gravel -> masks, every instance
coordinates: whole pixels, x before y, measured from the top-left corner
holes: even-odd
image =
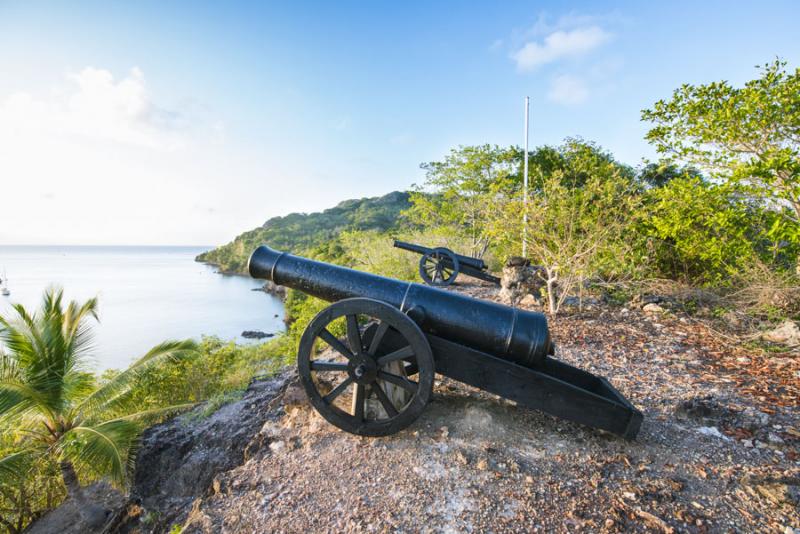
[[[255,439],[267,444],[236,468],[218,475],[211,494],[195,502],[185,524],[187,532],[792,532],[800,527],[800,469],[798,409],[798,353],[764,354],[721,339],[700,323],[665,312],[655,315],[633,310],[598,307],[590,311],[549,321],[558,347],[556,357],[605,377],[646,414],[638,440],[631,442],[539,413],[447,379],[437,381],[434,400],[412,427],[387,438],[362,438],[343,433],[325,422],[303,402],[294,385],[286,391],[292,402],[276,405],[280,418],[268,421]],[[493,298],[495,289],[476,285],[459,288],[480,297]]]

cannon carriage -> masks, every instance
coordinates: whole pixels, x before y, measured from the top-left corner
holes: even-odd
[[[419,269],[420,276],[426,284],[436,286],[447,286],[453,283],[460,273],[498,285],[500,284],[500,279],[488,273],[488,267],[482,259],[458,254],[447,248],[441,247],[431,248],[398,240],[394,240],[393,246],[401,249],[420,254]]]
[[[266,279],[333,303],[312,319],[301,337],[297,358],[300,380],[313,407],[329,422],[348,432],[368,436],[390,435],[410,425],[421,413],[432,396],[434,376],[438,373],[544,412],[631,439],[636,438],[643,415],[606,380],[554,359],[554,347],[544,315],[418,284],[396,280],[296,256],[261,246],[250,257],[248,269],[252,277]]]

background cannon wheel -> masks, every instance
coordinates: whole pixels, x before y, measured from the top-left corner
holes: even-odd
[[[354,298],[336,302],[322,311],[310,322],[301,339],[298,352],[298,368],[300,379],[312,405],[328,422],[350,433],[368,436],[385,436],[405,428],[419,416],[431,397],[435,368],[430,345],[418,325],[397,309],[377,300],[362,298]],[[333,332],[342,332],[344,340],[340,340]]]
[[[431,253],[423,255],[420,260],[419,267],[419,272],[421,277],[426,284],[436,286],[446,286],[452,284],[455,280],[459,272],[459,262],[457,257],[453,252],[446,248],[436,248]]]

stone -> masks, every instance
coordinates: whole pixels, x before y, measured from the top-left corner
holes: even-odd
[[[693,420],[707,427],[722,426],[728,425],[736,419],[738,415],[737,411],[720,402],[712,396],[705,397],[696,397],[679,401],[675,409],[675,415],[680,419],[684,419]]]
[[[513,262],[509,261],[503,269],[500,283],[501,287],[499,295],[500,300],[506,304],[513,305],[517,305],[525,298],[532,295],[535,299],[540,293],[545,284],[544,276],[544,268],[537,266],[532,266],[525,262]]]
[[[283,394],[282,401],[285,406],[290,407],[288,406],[306,405],[308,402],[308,398],[305,391],[299,383],[293,383],[286,388]]]
[[[506,266],[509,267],[524,267],[530,265],[530,261],[526,258],[518,256],[512,256],[507,259]]]
[[[718,428],[714,427],[701,427],[697,429],[699,433],[709,436],[725,440],[730,440],[725,435],[720,432]]]
[[[751,431],[756,431],[768,425],[770,420],[769,415],[751,407],[747,407],[738,415],[738,422],[741,427]]]
[[[241,333],[241,337],[248,339],[261,339],[265,338],[274,337],[275,334],[262,332],[257,330],[246,330]]]
[[[643,306],[642,310],[647,314],[661,314],[665,312],[664,308],[659,305],[655,303],[648,303]]]
[[[464,465],[468,465],[469,461],[469,460],[462,450],[457,450],[454,454],[455,459],[459,464]]]
[[[800,325],[796,322],[788,319],[774,329],[763,333],[761,337],[766,341],[789,346],[800,346]]]
[[[767,440],[769,443],[776,444],[784,444],[784,440],[777,434],[773,432],[769,432],[767,436]]]

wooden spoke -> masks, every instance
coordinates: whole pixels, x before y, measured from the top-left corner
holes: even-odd
[[[327,360],[311,360],[310,363],[310,369],[314,371],[348,371],[348,366],[344,363]]]
[[[358,319],[356,315],[346,315],[346,324],[347,336],[351,351],[355,354],[361,353],[363,349],[359,330]]]
[[[369,355],[374,356],[380,344],[390,325],[386,322],[382,321],[378,326],[377,330],[376,330],[369,347],[367,351]]]
[[[351,298],[338,301],[319,313],[308,325],[300,340],[297,359],[299,379],[311,404],[325,420],[343,430],[365,436],[385,436],[405,428],[417,418],[431,398],[436,365],[429,343],[419,326],[409,317],[393,306],[376,300],[364,298]],[[341,337],[333,336],[333,325],[344,324],[346,328]],[[414,367],[413,379],[406,377],[411,363]]]
[[[332,402],[354,382],[354,380],[352,377],[348,377],[322,399],[328,404]]]
[[[391,383],[403,388],[412,393],[417,392],[418,384],[409,380],[404,377],[383,371],[378,371],[378,379],[384,380]]]
[[[386,355],[378,358],[377,363],[379,367],[382,367],[389,363],[393,361],[402,360],[410,357],[414,355],[414,349],[409,345]]]
[[[377,397],[384,409],[390,417],[394,417],[398,415],[398,411],[397,410],[379,384],[376,383],[371,386],[371,390],[374,391]]]
[[[366,398],[365,386],[361,384],[357,384],[356,387],[355,394],[353,402],[354,406],[354,417],[358,422],[362,422],[364,419],[364,406]]]
[[[353,354],[349,351],[347,347],[325,328],[318,334],[320,338],[324,340],[329,346],[344,356],[349,360],[353,359]]]

